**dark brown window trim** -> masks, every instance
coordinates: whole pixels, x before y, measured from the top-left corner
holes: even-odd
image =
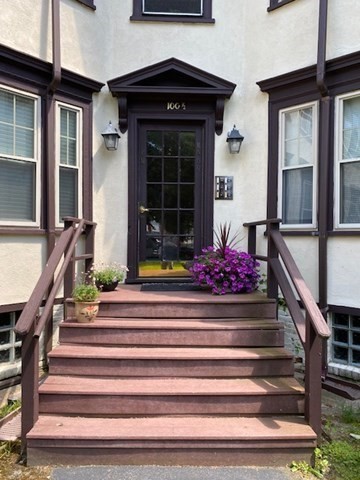
[[[76,0],[80,3],[83,4],[88,7],[94,10],[96,10],[96,7],[93,0]]]
[[[168,15],[159,15],[143,14],[142,9],[142,0],[133,0],[133,14],[130,18],[131,21],[158,22],[166,22],[189,23],[204,23],[211,24],[215,23],[215,19],[212,18],[212,0],[203,0],[203,14],[201,17],[197,16],[179,15],[174,16]]]
[[[329,231],[328,234],[330,236],[337,237],[337,236],[341,237],[346,236],[360,236],[360,231],[358,230],[332,230],[334,231]]]
[[[18,303],[16,304],[10,304],[0,305],[0,313],[9,313],[13,312],[22,311],[26,304],[27,303]]]
[[[1,226],[0,229],[0,235],[16,235],[27,236],[25,235],[34,236],[40,236],[45,235],[46,231],[44,229],[31,227],[13,227]]]
[[[270,12],[279,8],[294,1],[295,0],[282,0],[281,3],[278,3],[278,0],[270,0],[270,5],[267,9],[268,12]]]
[[[331,305],[329,305],[329,312],[334,313],[345,314],[349,315],[360,316],[360,308],[349,307],[345,306]]]

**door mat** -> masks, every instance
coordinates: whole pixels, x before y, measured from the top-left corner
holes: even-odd
[[[141,285],[141,291],[197,291],[202,290],[202,287],[189,283],[146,283]]]

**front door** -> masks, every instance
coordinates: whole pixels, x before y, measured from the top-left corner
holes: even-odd
[[[204,130],[202,124],[181,122],[171,123],[140,123],[139,128],[139,138],[137,212],[137,279],[143,281],[173,279],[186,279],[189,275],[188,267],[195,254],[200,253],[201,249],[211,237],[212,227],[212,218],[204,220],[206,199],[204,193],[204,169]]]

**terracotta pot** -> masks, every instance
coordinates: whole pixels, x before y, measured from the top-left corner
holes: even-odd
[[[98,301],[88,302],[75,302],[75,316],[78,322],[81,323],[88,323],[94,321],[94,320],[98,313],[99,309],[99,303],[101,303],[97,300]]]

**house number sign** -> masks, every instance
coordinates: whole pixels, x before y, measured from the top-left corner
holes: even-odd
[[[186,103],[184,102],[167,102],[166,107],[167,110],[186,110]]]

